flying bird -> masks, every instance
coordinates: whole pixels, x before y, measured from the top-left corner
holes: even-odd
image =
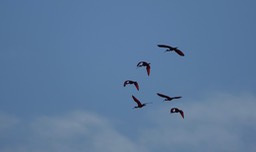
[[[171,110],[170,108],[170,113],[180,113],[183,119],[184,119],[184,112],[181,110],[177,108],[172,108]]]
[[[139,86],[137,81],[127,80],[126,80],[123,85],[124,87],[128,84],[134,84],[134,85],[139,92]]]
[[[137,103],[137,107],[136,105],[134,108],[141,108],[145,106],[147,106],[145,105],[149,103],[141,103],[136,97],[132,95],[133,100]]]
[[[175,51],[178,55],[183,56],[184,56],[184,53],[179,49],[177,48],[179,47],[173,47],[168,45],[160,44],[157,46],[161,48],[165,48],[168,49],[164,52],[173,51]]]
[[[150,71],[151,67],[150,68],[150,63],[144,61],[140,61],[137,65],[137,67],[141,67],[145,66],[147,71],[148,77],[150,75]]]
[[[170,101],[174,99],[178,99],[182,97],[180,96],[170,97],[166,95],[158,93],[157,94],[157,95],[163,98],[165,98],[164,101]]]

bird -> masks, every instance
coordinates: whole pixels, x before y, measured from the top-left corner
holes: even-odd
[[[132,95],[133,100],[137,103],[137,106],[133,107],[136,108],[141,108],[145,106],[147,106],[145,105],[150,103],[141,103],[136,97]]]
[[[170,113],[180,113],[183,119],[184,119],[184,112],[181,110],[177,108],[171,108],[170,111]]]
[[[174,47],[167,45],[162,44],[158,44],[158,47],[163,48],[167,48],[167,50],[165,52],[171,51],[175,51],[178,55],[182,56],[186,56],[185,55],[180,49],[177,48],[179,47]]]
[[[140,67],[145,66],[147,71],[148,77],[150,75],[150,71],[151,67],[150,68],[150,63],[144,61],[140,61],[137,65],[137,67]]]
[[[137,81],[127,80],[126,80],[123,85],[124,87],[128,84],[134,84],[134,85],[139,92],[139,85]]]
[[[158,93],[156,94],[159,96],[165,98],[164,101],[170,101],[174,99],[178,99],[182,97],[180,96],[170,97],[166,95]]]

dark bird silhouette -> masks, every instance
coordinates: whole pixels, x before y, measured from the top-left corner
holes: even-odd
[[[178,99],[182,97],[180,96],[170,97],[166,95],[158,93],[157,94],[157,95],[163,98],[165,98],[164,101],[170,101],[174,99]]]
[[[170,108],[170,113],[180,113],[183,119],[184,119],[184,112],[181,110],[177,108],[172,108],[171,110]]]
[[[162,48],[166,48],[168,49],[164,52],[173,51],[175,51],[178,55],[183,56],[184,56],[184,53],[179,49],[177,48],[179,47],[174,47],[167,45],[159,44],[158,47]]]
[[[145,106],[147,106],[145,105],[150,103],[141,103],[136,97],[132,95],[133,100],[137,103],[137,106],[133,107],[136,108],[141,108]]]
[[[150,71],[151,67],[150,68],[150,63],[144,61],[140,61],[137,65],[137,67],[141,67],[145,66],[147,71],[148,77],[150,75]]]
[[[137,81],[127,80],[126,80],[123,85],[124,87],[128,84],[134,84],[134,85],[139,92],[139,86]]]

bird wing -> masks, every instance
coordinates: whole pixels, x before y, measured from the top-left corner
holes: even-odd
[[[182,97],[180,96],[175,96],[177,97],[173,97],[173,99],[178,99]]]
[[[159,96],[165,98],[171,98],[169,96],[158,93],[156,94]]]
[[[149,77],[150,74],[150,67],[149,63],[146,67],[147,73]]]
[[[184,112],[181,110],[179,110],[179,112],[181,115],[184,120]]]
[[[134,96],[132,95],[133,100],[136,102],[138,106],[141,106],[142,105],[140,101]]]
[[[129,80],[126,80],[123,85],[125,87],[128,83]]]
[[[145,61],[140,61],[137,65],[137,67],[141,67],[142,65],[141,64]]]
[[[181,56],[184,56],[184,54],[181,50],[177,49],[174,49],[175,52]]]
[[[167,48],[172,49],[174,48],[168,45],[160,44],[157,46],[161,48]]]
[[[134,82],[134,84],[137,90],[139,91],[139,86],[137,82]]]

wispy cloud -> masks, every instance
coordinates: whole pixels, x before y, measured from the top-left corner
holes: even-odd
[[[108,152],[119,152],[121,151],[126,152],[143,151],[143,148],[139,147],[123,135],[115,130],[114,128],[105,118],[94,113],[84,112],[80,111],[76,111],[66,115],[49,117],[49,116],[42,117],[38,118],[29,124],[26,134],[23,138],[24,141],[22,145],[20,144],[14,145],[9,147],[5,145],[0,151],[5,152],[49,152],[54,151],[71,152],[69,151],[76,152],[84,151],[97,152],[103,151]]]
[[[175,151],[252,151],[256,151],[256,146],[253,144],[256,139],[256,111],[254,110],[256,106],[256,97],[248,94],[240,95],[236,95],[218,94],[218,95],[205,98],[203,101],[191,101],[181,106],[185,108],[185,120],[179,119],[175,116],[170,116],[170,120],[164,119],[158,119],[157,121],[158,125],[151,129],[143,131],[145,132],[141,136],[141,141],[150,147],[150,149],[159,150],[171,149]],[[159,115],[152,118],[154,119],[164,117],[159,111]]]
[[[84,111],[75,111],[67,114],[55,116],[45,116],[37,118],[27,124],[24,122],[6,114],[0,113],[1,123],[10,124],[0,128],[3,132],[8,129],[10,130],[10,126],[15,126],[11,130],[19,134],[10,134],[11,137],[8,138],[8,144],[1,144],[0,151],[3,152],[47,152],[56,151],[69,152],[67,151],[78,152],[86,151],[95,152],[134,152],[138,151],[142,152],[165,151],[218,151],[245,151],[252,152],[256,150],[255,142],[256,138],[256,114],[255,110],[256,104],[256,97],[253,95],[236,95],[218,94],[218,95],[205,98],[201,101],[191,101],[183,104],[179,103],[179,106],[185,111],[185,117],[184,121],[178,114],[169,114],[168,109],[176,103],[164,104],[164,107],[158,107],[152,110],[148,110],[146,115],[145,124],[143,128],[137,128],[136,133],[130,132],[130,134],[136,134],[131,136],[123,132],[108,119],[98,114]],[[17,135],[22,135],[22,140],[17,140]],[[20,126],[27,129],[16,129]],[[125,125],[138,125],[128,123]],[[148,124],[152,124],[150,127]]]

